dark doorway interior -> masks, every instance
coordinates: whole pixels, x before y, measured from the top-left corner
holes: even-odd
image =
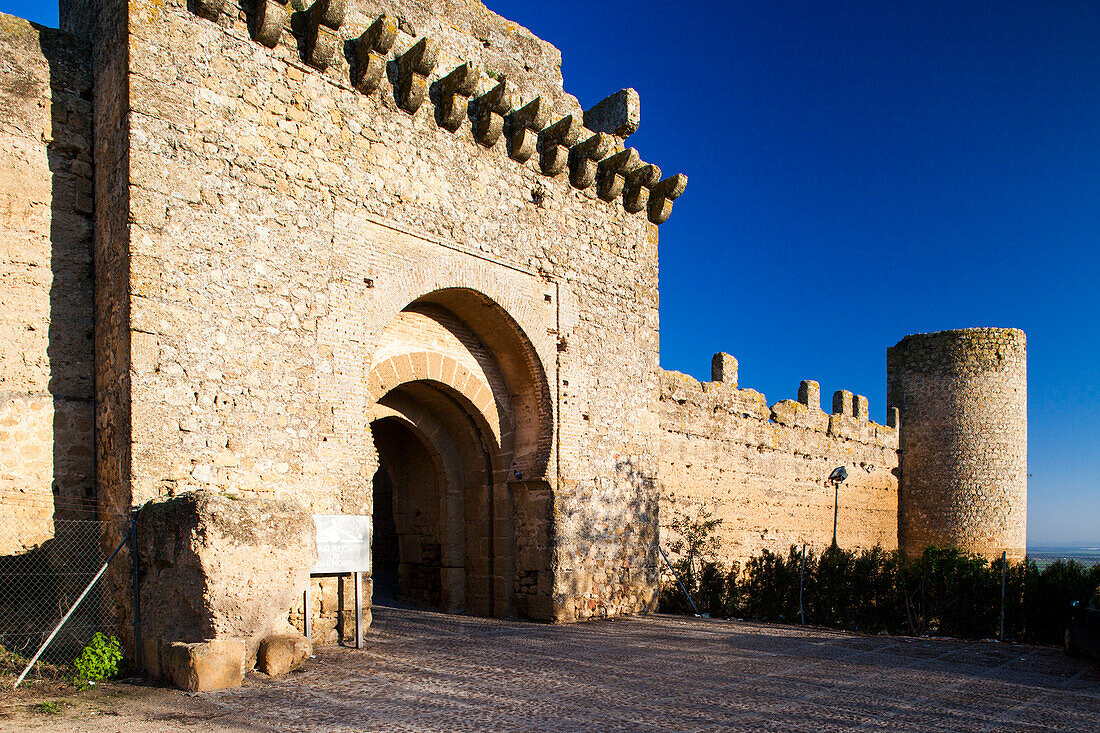
[[[374,529],[373,562],[375,579],[375,598],[391,597],[397,600],[438,608],[442,607],[440,516],[443,478],[434,453],[418,434],[399,418],[377,419],[371,426],[381,465],[374,482]]]
[[[383,468],[379,468],[374,476],[373,485],[373,504],[374,508],[372,549],[373,591],[374,602],[394,602],[397,598],[398,566],[399,562],[398,539],[393,510],[393,483],[388,473]]]

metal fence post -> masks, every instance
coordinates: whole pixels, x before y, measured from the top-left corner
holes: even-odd
[[[137,517],[135,511],[130,518],[130,533],[133,586],[134,639],[134,656],[136,671],[139,675],[144,674],[142,642],[140,620],[140,592],[139,563],[137,533]]]
[[[688,600],[696,616],[700,616],[700,613],[690,594],[663,549],[658,543],[657,547],[666,564],[669,568]]]
[[[118,553],[131,539],[129,533],[110,555],[76,600],[54,628],[49,636],[37,651],[13,685],[13,690],[20,684],[43,653],[91,590],[106,571],[110,563]]]
[[[799,602],[800,620],[801,625],[805,625],[803,601],[804,577],[806,553],[806,544],[803,542],[802,550],[800,576]]]
[[[1007,562],[1007,551],[1002,551],[1002,572],[1001,595],[1001,603],[1000,626],[999,640],[1004,641],[1005,626],[1006,594]]]

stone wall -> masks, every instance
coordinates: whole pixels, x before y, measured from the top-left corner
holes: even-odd
[[[85,514],[95,500],[102,517],[121,516],[138,503],[203,489],[234,497],[291,499],[314,513],[374,514],[392,523],[393,564],[405,596],[450,610],[564,621],[644,611],[654,607],[657,529],[706,508],[722,520],[723,559],[731,561],[805,542],[819,549],[832,540],[833,468],[844,465],[850,476],[839,491],[838,541],[843,547],[899,546],[898,409],[883,427],[870,421],[867,398],[840,390],[825,413],[816,382],[802,382],[798,399],[777,402],[737,385],[737,360],[717,354],[709,383],[658,368],[657,230],[687,182],[645,163],[626,142],[639,120],[637,93],[623,89],[587,112],[563,88],[558,50],[473,0],[318,2],[309,10],[277,0],[72,0],[61,3],[63,34],[0,15],[0,170],[0,504],[29,523],[2,551],[20,550],[49,539],[53,517]],[[1022,553],[1026,515],[1026,359],[1022,332],[986,329],[908,338],[889,351],[890,401],[913,421],[902,425],[901,545],[908,550],[935,540],[985,552]],[[318,641],[332,642],[350,590],[333,579],[316,579],[312,607],[291,612],[298,624],[311,612]],[[119,599],[129,598],[126,552],[109,577]],[[130,608],[118,603],[119,634],[130,644]],[[112,525],[103,542],[113,548],[122,528]],[[415,461],[394,460],[417,445]]]
[[[134,2],[117,14],[76,2],[62,14],[76,30],[98,12],[97,58],[104,68],[96,113],[106,139],[123,134],[121,160],[96,161],[104,193],[121,180],[125,189],[96,214],[105,279],[97,283],[102,337],[100,475],[105,504],[120,506],[198,488],[296,498],[316,513],[372,513],[371,482],[379,466],[369,427],[376,401],[372,376],[388,369],[377,348],[406,305],[451,288],[476,292],[501,309],[530,344],[530,354],[494,353],[506,373],[517,359],[546,382],[537,399],[495,401],[517,414],[517,425],[544,424],[529,436],[487,433],[516,445],[514,465],[494,466],[493,518],[477,541],[518,559],[485,568],[490,588],[534,589],[519,610],[537,618],[568,620],[643,610],[652,604],[655,569],[657,441],[657,221],[663,221],[684,181],[656,185],[660,172],[625,153],[612,166],[595,163],[623,143],[606,133],[567,156],[581,132],[567,119],[536,148],[533,141],[547,124],[581,109],[562,89],[558,51],[475,2],[351,4],[338,30],[303,12],[287,16],[283,32],[253,40],[263,23],[230,4],[185,2]],[[464,100],[465,82],[434,83],[467,61],[482,68],[469,91],[486,126],[475,137],[471,118],[447,114]],[[394,14],[393,45],[372,41],[355,66],[356,43],[384,9]],[[360,74],[377,55],[385,72],[367,94]],[[322,63],[317,53],[335,33],[343,50]],[[457,316],[476,327],[481,310],[472,306]],[[534,522],[544,530],[517,536],[513,527]],[[507,118],[505,134],[495,142],[488,133]],[[420,39],[436,40],[434,65]],[[628,181],[615,171],[642,171]]]
[[[0,502],[7,518],[0,553],[37,545],[53,536],[52,520],[95,517],[92,432],[93,334],[92,291],[92,184],[91,75],[88,47],[65,34],[0,14],[0,160],[0,326]]]
[[[1011,559],[1022,560],[1026,551],[1027,480],[1027,382],[1025,333],[1017,329],[975,328],[909,336],[887,351],[888,373],[888,398],[891,405],[900,409],[902,417],[901,444],[902,461],[899,536],[903,551],[918,554],[929,544],[950,545],[994,559],[1006,551]]]
[[[867,398],[842,391],[835,394],[832,415],[820,410],[820,389],[815,381],[802,382],[798,401],[783,400],[769,407],[763,394],[750,389],[738,389],[736,359],[720,353],[714,360],[713,381],[703,383],[678,372],[663,372],[661,399],[661,524],[663,544],[676,537],[670,526],[679,514],[695,519],[703,508],[723,521],[718,530],[723,562],[743,561],[765,549],[785,554],[791,545],[804,543],[820,551],[833,540],[834,487],[827,479],[835,468],[845,465],[849,476],[839,489],[837,540],[841,548],[897,547],[897,429],[869,421]]]

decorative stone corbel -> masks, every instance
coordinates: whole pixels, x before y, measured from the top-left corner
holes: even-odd
[[[253,39],[270,48],[274,48],[279,42],[287,18],[286,4],[287,0],[257,0],[255,5],[256,11],[253,19],[252,32]]]
[[[473,128],[475,140],[480,144],[489,148],[493,147],[502,135],[504,123],[504,116],[510,112],[513,106],[514,90],[506,78],[502,78],[498,84],[475,100],[476,115]]]
[[[640,100],[637,91],[632,88],[625,88],[609,96],[584,113],[584,125],[595,132],[606,132],[624,139],[638,130],[640,119]]]
[[[365,94],[373,93],[380,85],[385,75],[386,61],[385,55],[389,53],[396,39],[398,24],[397,19],[383,13],[356,41],[356,63],[352,78],[353,85],[361,92]]]
[[[650,197],[650,188],[660,181],[662,173],[657,165],[642,163],[638,167],[625,176],[623,199],[625,210],[631,213],[637,213],[647,208]]]
[[[194,8],[195,14],[209,20],[216,21],[221,13],[225,12],[228,0],[194,0]]]
[[[567,167],[569,158],[569,149],[578,143],[586,132],[581,116],[571,114],[546,127],[539,133],[538,142],[538,147],[540,155],[540,166],[542,173],[548,176],[556,176]]]
[[[507,116],[509,156],[520,163],[525,163],[533,156],[537,149],[538,135],[548,125],[552,109],[551,104],[539,96]]]
[[[338,31],[346,16],[346,0],[316,0],[308,12],[306,38],[306,62],[322,71],[327,68],[335,56],[340,40]]]
[[[427,37],[422,37],[397,59],[398,66],[397,100],[400,107],[410,113],[416,113],[427,95],[428,87],[428,78],[434,70],[437,62],[438,47],[435,41]]]
[[[658,225],[664,223],[670,216],[672,209],[672,202],[682,194],[687,184],[687,176],[683,174],[676,174],[652,186],[650,190],[648,209],[648,217],[651,222]]]
[[[597,178],[597,194],[602,200],[610,202],[619,197],[622,193],[625,185],[626,175],[638,168],[642,163],[637,150],[633,148],[628,148],[605,158],[598,163]]]
[[[453,70],[440,80],[440,104],[437,111],[439,124],[450,132],[455,132],[461,125],[467,115],[468,107],[468,100],[476,90],[477,83],[480,77],[480,70],[471,63],[466,62]]]
[[[586,189],[595,183],[598,167],[598,162],[615,151],[618,144],[615,137],[607,133],[597,132],[573,146],[570,150],[569,160],[571,185],[579,189]]]

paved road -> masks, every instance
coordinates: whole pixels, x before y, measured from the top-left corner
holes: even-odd
[[[377,608],[365,651],[325,647],[304,669],[276,681],[253,675],[242,689],[195,695],[138,688],[120,696],[110,693],[56,719],[8,718],[13,730],[76,731],[462,731],[915,731],[1100,731],[1100,665],[1067,658],[1055,648],[852,635],[813,629],[657,616],[559,627],[452,616],[404,609]]]
[[[257,681],[240,690],[210,694],[210,702],[229,710],[249,710],[253,720],[282,730],[561,731],[843,731],[1100,731],[1100,666],[1066,658],[1055,649],[1000,644],[862,636],[768,625],[658,617],[552,627],[385,608],[377,609],[367,650],[323,649],[307,670],[280,681]]]

